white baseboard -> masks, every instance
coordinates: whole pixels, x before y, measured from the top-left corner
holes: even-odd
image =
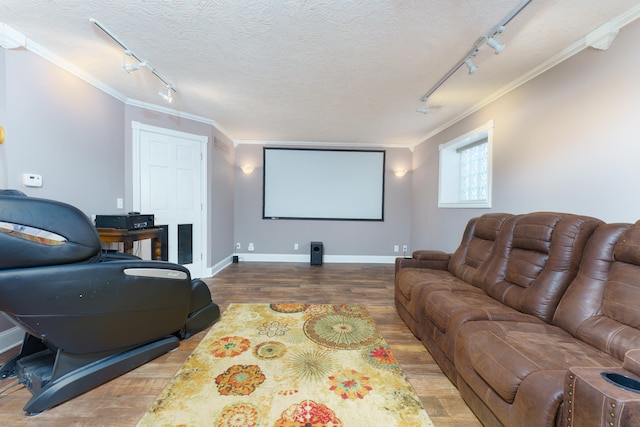
[[[230,256],[217,263],[211,267],[207,268],[207,277],[211,277],[214,276],[226,267],[232,263],[231,258],[231,256]]]
[[[3,353],[9,350],[22,344],[24,337],[25,333],[20,327],[16,326],[15,327],[8,329],[4,331],[0,332],[0,353]]]
[[[285,262],[310,263],[310,255],[286,254],[268,254],[246,253],[236,254],[241,262]],[[397,257],[395,256],[377,256],[341,255],[324,255],[322,259],[323,263],[364,263],[387,264],[394,264]]]

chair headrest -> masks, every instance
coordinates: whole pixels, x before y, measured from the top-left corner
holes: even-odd
[[[0,269],[63,264],[86,261],[99,254],[101,250],[101,243],[95,227],[87,216],[75,207],[64,203],[44,199],[24,197],[19,195],[0,195]]]

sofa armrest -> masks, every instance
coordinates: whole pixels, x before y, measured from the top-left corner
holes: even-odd
[[[396,274],[400,268],[420,268],[442,270],[447,270],[451,255],[441,251],[421,250],[413,252],[413,258],[396,258],[395,265]]]
[[[434,250],[417,250],[412,253],[412,259],[424,260],[437,261],[444,261],[448,262],[452,255],[442,251]]]
[[[631,372],[636,375],[640,376],[640,349],[634,349],[626,352],[623,363],[623,368]]]
[[[636,392],[631,387],[636,383],[640,387],[640,378],[622,367],[605,368],[601,367],[573,367],[568,370],[565,378],[563,416],[564,425],[587,427],[593,426],[634,425],[640,417],[640,388]]]

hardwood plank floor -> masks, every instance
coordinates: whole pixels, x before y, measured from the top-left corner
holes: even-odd
[[[231,303],[359,303],[366,305],[431,417],[436,427],[476,427],[481,425],[462,399],[457,390],[440,370],[427,351],[408,329],[396,313],[393,301],[393,264],[331,264],[315,265],[292,263],[240,263],[231,265],[214,277],[205,279],[211,290],[214,300],[224,310]],[[101,386],[41,414],[29,418],[21,409],[31,396],[30,392],[22,386],[15,387],[0,395],[0,425],[13,427],[134,426],[207,332],[206,330],[180,343],[179,348]],[[17,349],[0,355],[0,363],[17,353]],[[0,389],[7,387],[16,379],[0,380]]]

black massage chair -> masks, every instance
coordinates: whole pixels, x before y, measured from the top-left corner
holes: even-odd
[[[160,261],[145,261],[133,256],[103,252],[97,231],[89,218],[76,208],[60,202],[27,197],[14,190],[0,191],[0,309],[26,332],[20,353],[0,367],[0,378],[16,377],[34,394],[23,408],[29,414],[36,414],[77,396],[149,361],[177,347],[180,339],[187,338],[217,321],[220,316],[219,306],[212,302],[208,286],[199,279],[191,280],[189,271],[181,265]]]

